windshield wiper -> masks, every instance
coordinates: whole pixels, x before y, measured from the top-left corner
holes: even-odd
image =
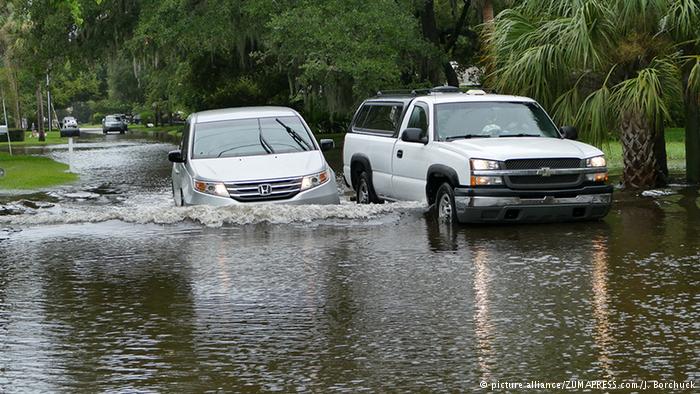
[[[489,136],[488,135],[470,134],[465,134],[467,135],[451,136],[447,137],[446,136],[445,141],[452,141],[457,139],[461,139],[480,138],[489,138]]]
[[[270,154],[274,153],[274,150],[270,144],[266,141],[262,135],[262,132],[260,128],[259,131],[259,140],[261,145],[265,150],[268,154]]]
[[[285,124],[277,118],[275,118],[276,122],[277,122],[283,127],[284,127],[287,132],[294,141],[305,151],[312,150],[312,147],[295,131],[290,127]]]
[[[498,136],[501,137],[541,137],[540,135],[536,134],[529,134],[523,133],[519,133],[517,134],[503,134]]]

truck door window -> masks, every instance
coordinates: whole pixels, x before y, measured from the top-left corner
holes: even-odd
[[[414,108],[411,114],[408,125],[409,128],[418,128],[422,130],[421,137],[426,137],[427,135],[428,127],[427,112],[425,108],[418,105],[414,107]]]
[[[368,109],[368,112],[362,123],[355,124],[357,129],[364,129],[373,132],[389,135],[393,135],[397,129],[401,118],[403,105],[390,103],[388,104],[367,105]]]

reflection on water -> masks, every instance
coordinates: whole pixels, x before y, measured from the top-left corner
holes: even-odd
[[[495,363],[493,346],[491,342],[494,337],[494,329],[491,322],[489,307],[489,282],[490,284],[489,262],[488,253],[479,246],[475,246],[473,253],[472,260],[475,267],[474,284],[474,293],[475,313],[474,318],[478,357],[479,368],[481,372],[480,380],[490,382],[494,381],[492,374],[492,367]]]
[[[480,381],[509,381],[589,379],[698,381],[700,301],[700,200],[696,189],[683,189],[651,198],[617,192],[612,213],[602,222],[543,225],[446,227],[432,220],[421,205],[400,204],[360,207],[350,204],[329,209],[322,207],[172,208],[167,191],[167,164],[144,154],[168,150],[157,144],[149,148],[130,145],[91,152],[89,171],[103,174],[74,187],[49,193],[52,206],[34,207],[31,212],[0,215],[0,392],[148,391],[167,392],[232,391],[476,391]],[[129,184],[109,165],[115,161],[126,165],[125,178],[144,171],[159,181]],[[99,155],[125,153],[124,161]],[[0,203],[27,206],[10,198]]]
[[[604,238],[600,236],[592,239],[592,279],[591,281],[593,293],[593,314],[595,321],[595,332],[594,336],[599,355],[598,360],[601,368],[606,374],[600,378],[613,380],[614,376],[612,370],[612,358],[610,353],[613,348],[614,337],[611,329],[609,303],[609,296],[607,280],[608,273],[607,268],[608,257],[607,252],[607,245]]]

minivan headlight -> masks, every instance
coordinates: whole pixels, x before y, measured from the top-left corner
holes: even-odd
[[[606,161],[605,157],[602,155],[586,159],[586,166],[589,167],[606,167]]]
[[[307,190],[321,185],[327,182],[331,177],[330,171],[327,169],[324,171],[304,177],[302,180],[301,191]]]
[[[227,189],[223,183],[217,182],[208,182],[194,180],[194,189],[199,192],[213,195],[223,197],[230,197],[229,193]]]

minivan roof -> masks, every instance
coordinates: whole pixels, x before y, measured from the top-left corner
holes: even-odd
[[[192,116],[193,122],[198,123],[228,120],[245,119],[263,117],[272,117],[291,116],[298,115],[297,112],[290,108],[277,106],[254,106],[252,107],[247,107],[229,108],[203,111],[195,113]]]

